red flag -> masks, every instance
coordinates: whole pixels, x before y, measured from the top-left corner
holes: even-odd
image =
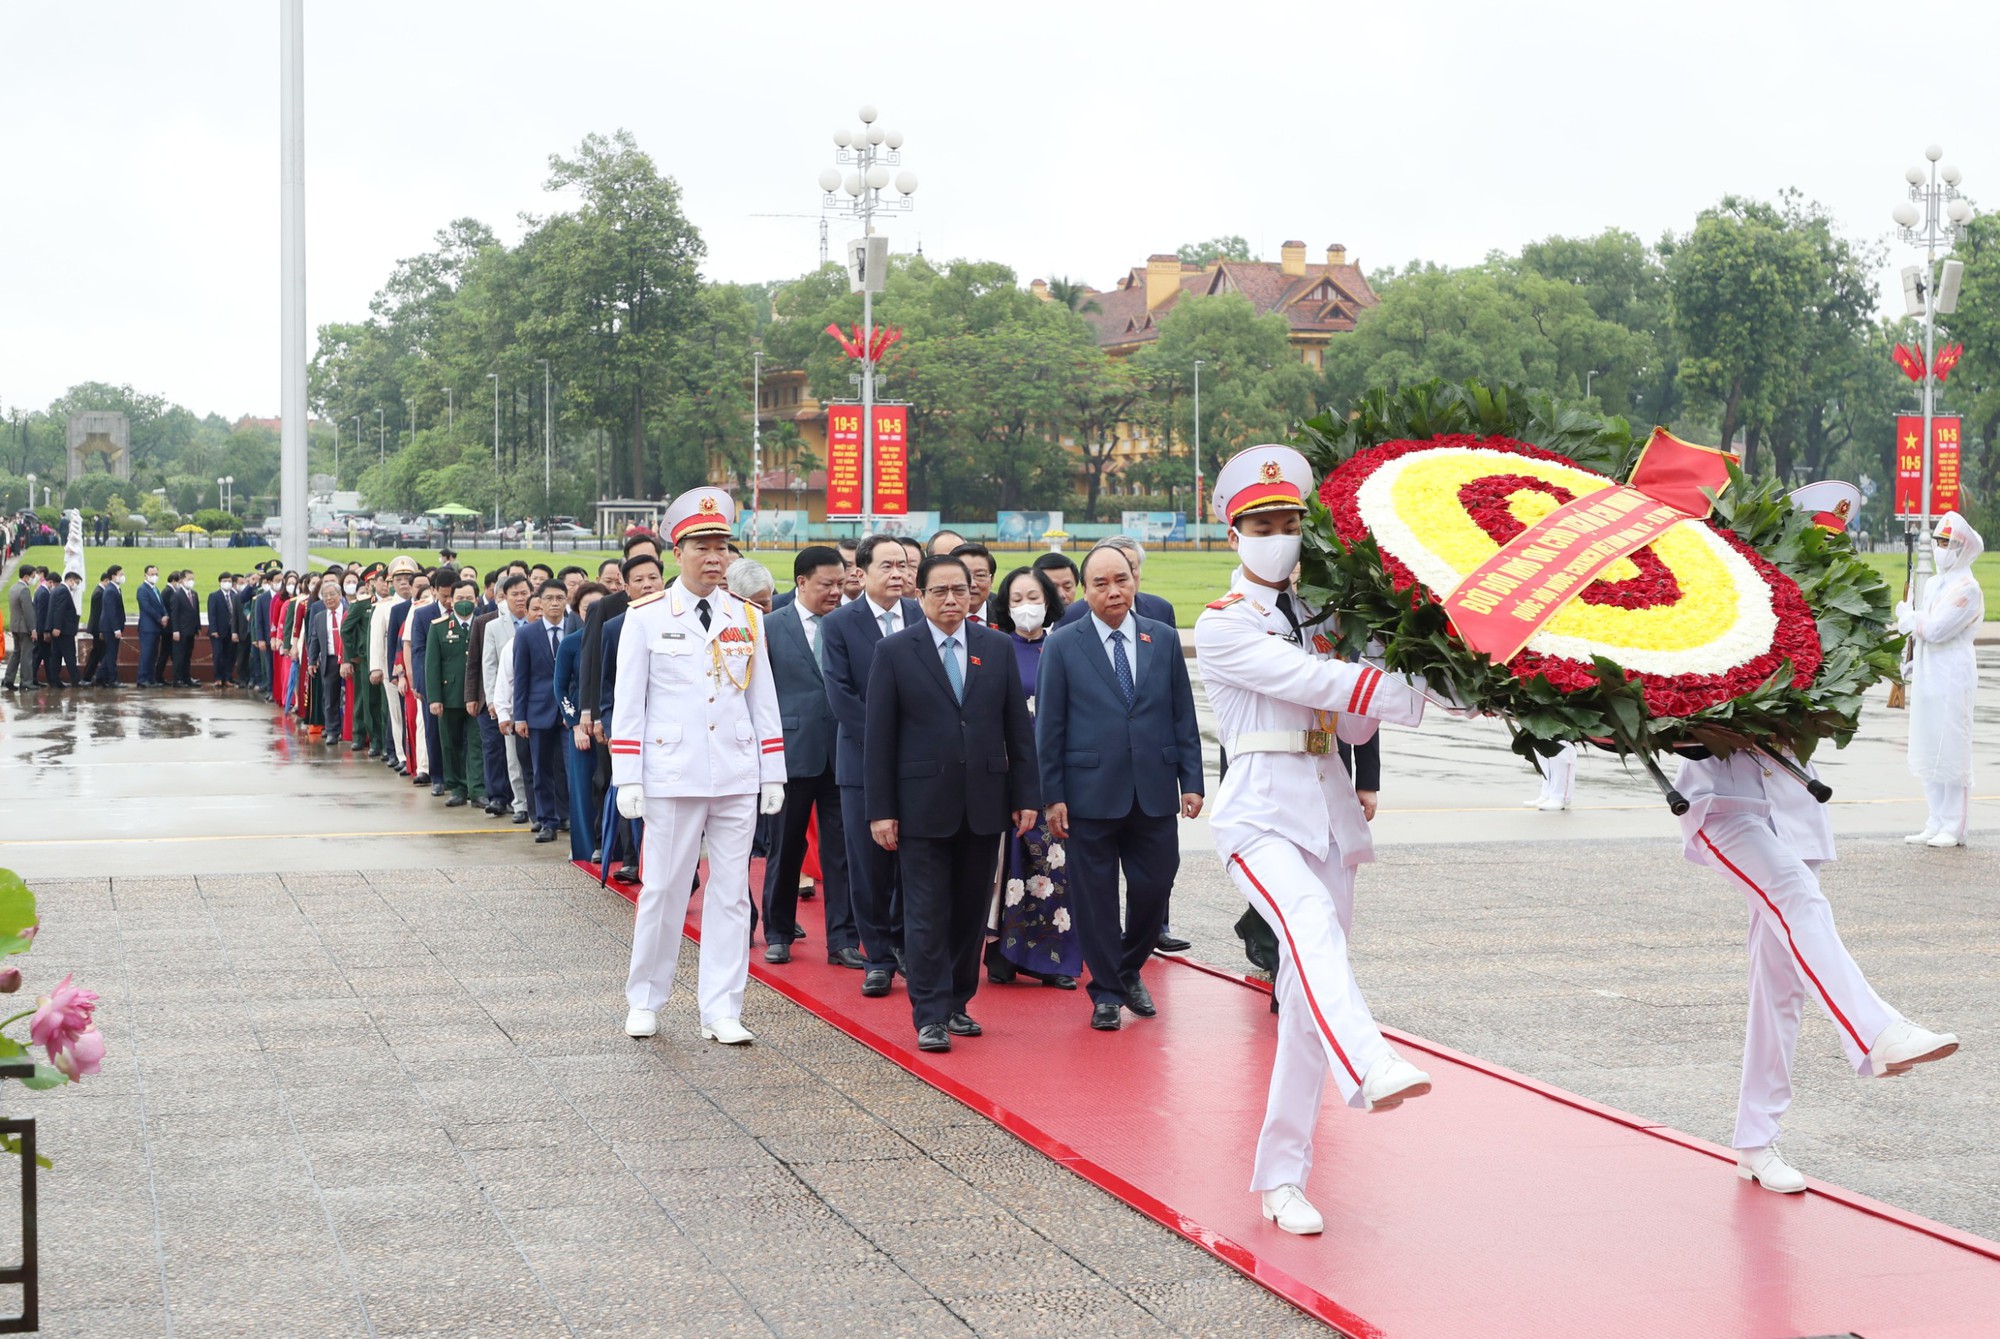
[[[1898,342],[1894,347],[1892,356],[1899,369],[1914,382],[1921,382],[1925,375],[1925,368],[1921,354],[1914,352]]]
[[[1937,353],[1934,363],[1934,373],[1941,384],[1946,380],[1950,372],[1955,369],[1962,356],[1963,349],[1961,343],[1955,343]]]
[[[858,344],[843,331],[836,322],[826,327],[826,332],[838,342],[849,357],[859,358],[861,354]]]

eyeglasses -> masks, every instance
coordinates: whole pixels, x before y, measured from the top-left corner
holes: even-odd
[[[950,597],[963,598],[970,596],[971,589],[970,585],[960,584],[947,586],[934,586],[925,589],[924,594],[934,598],[942,599]]]

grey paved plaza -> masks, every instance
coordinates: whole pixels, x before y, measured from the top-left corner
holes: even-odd
[[[111,1050],[103,1075],[54,1094],[7,1090],[8,1114],[33,1113],[56,1169],[42,1178],[44,1332],[53,1335],[1094,1335],[1327,1333],[1262,1289],[786,1001],[753,983],[745,1015],[759,1043],[739,1052],[695,1040],[691,953],[657,1041],[637,1046],[619,1035],[630,909],[512,828],[438,804],[380,769],[280,737],[268,708],[240,695],[31,694],[0,705],[0,762],[10,783],[0,862],[29,876],[45,913],[29,981],[69,971],[99,992]],[[1356,967],[1384,1022],[1720,1143],[1730,1134],[1742,1011],[1742,898],[1679,858],[1676,830],[1648,785],[1589,758],[1570,814],[1521,811],[1533,784],[1487,723],[1449,723],[1390,737],[1380,862],[1362,873]],[[1995,993],[2000,961],[2000,808],[1980,800],[1972,850],[1933,852],[1899,842],[1919,817],[1897,739],[1904,717],[1875,708],[1857,745],[1828,764],[1843,857],[1825,876],[1848,941],[1883,996],[1917,1020],[1962,1034],[1961,1055],[1907,1081],[1853,1079],[1823,1018],[1808,1016],[1786,1149],[1809,1173],[1985,1236],[2000,1236]],[[1210,962],[1243,965],[1229,926],[1242,909],[1193,825],[1174,920]],[[2000,686],[1990,669],[1979,756],[2000,761]],[[17,1250],[10,1190],[0,1192],[0,1255]]]

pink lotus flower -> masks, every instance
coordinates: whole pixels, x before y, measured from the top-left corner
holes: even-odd
[[[22,985],[23,977],[20,968],[11,966],[0,970],[0,994],[12,994],[18,991]]]
[[[103,1034],[93,1025],[76,1035],[70,1043],[60,1049],[51,1050],[49,1056],[52,1065],[73,1082],[100,1072],[102,1061],[106,1051],[106,1042]]]
[[[79,1037],[93,1029],[92,1017],[99,998],[97,993],[73,985],[72,973],[48,995],[40,998],[39,1005],[29,1023],[31,1042],[46,1049],[53,1064],[59,1051],[68,1051]],[[98,1054],[102,1054],[102,1040],[97,1043]]]

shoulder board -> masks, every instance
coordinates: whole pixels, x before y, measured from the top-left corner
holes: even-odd
[[[636,609],[660,600],[666,593],[665,588],[628,602],[627,610]]]
[[[1239,591],[1231,593],[1215,601],[1208,603],[1206,607],[1212,610],[1224,609],[1245,598],[1244,593]]]

